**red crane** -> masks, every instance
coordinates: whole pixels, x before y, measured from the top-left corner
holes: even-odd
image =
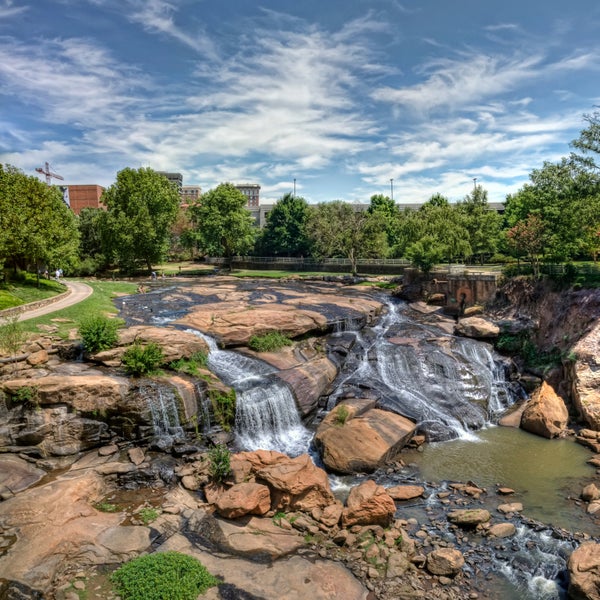
[[[50,171],[50,167],[48,161],[45,162],[45,167],[39,167],[34,170],[37,172],[43,174],[46,178],[46,184],[51,186],[51,179],[54,178],[60,180],[65,180],[62,176],[57,174]]]

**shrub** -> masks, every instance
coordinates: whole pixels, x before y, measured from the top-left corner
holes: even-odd
[[[339,405],[336,410],[335,415],[335,421],[336,425],[340,425],[341,426],[345,424],[350,414],[348,408],[344,405]]]
[[[150,554],[136,558],[123,565],[111,575],[111,580],[122,600],[194,600],[208,589],[220,583],[196,558],[173,551]]]
[[[231,454],[230,450],[225,445],[217,444],[209,450],[209,471],[214,480],[221,483],[231,472],[230,460]]]
[[[256,335],[250,338],[248,345],[252,350],[259,352],[269,352],[276,351],[283,347],[292,345],[292,341],[285,335],[277,331],[272,332],[260,336]]]
[[[126,350],[122,357],[122,362],[127,372],[132,375],[136,376],[150,374],[156,372],[159,366],[162,364],[164,357],[162,349],[158,344],[152,342],[144,346],[138,342],[136,342]]]
[[[23,386],[16,390],[13,396],[13,401],[15,402],[22,403],[26,408],[31,409],[39,409],[39,403],[38,388],[34,386]]]
[[[199,369],[207,367],[208,361],[208,357],[206,353],[199,351],[187,358],[182,358],[178,360],[174,361],[169,364],[169,368],[170,368],[176,371],[186,373],[190,375],[197,376],[199,375]]]
[[[144,507],[139,511],[138,516],[144,525],[147,525],[157,519],[159,515],[159,511],[154,508]]]
[[[225,431],[229,431],[235,420],[236,402],[236,397],[235,390],[231,389],[227,394],[217,390],[210,390],[209,393],[214,415],[219,424]]]
[[[8,352],[10,356],[14,357],[20,349],[21,345],[25,342],[26,336],[19,320],[18,314],[13,316],[9,317],[2,323],[0,323],[0,350]]]
[[[94,353],[114,347],[118,341],[118,335],[117,331],[122,324],[121,320],[109,318],[101,315],[87,317],[79,323],[79,334],[83,342],[85,351],[89,353]]]

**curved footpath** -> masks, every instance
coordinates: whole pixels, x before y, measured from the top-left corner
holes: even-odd
[[[62,280],[67,287],[70,293],[64,295],[63,297],[51,303],[47,303],[47,301],[35,302],[19,307],[21,309],[18,314],[18,320],[22,321],[34,318],[60,310],[81,302],[90,296],[93,292],[93,288],[84,283]],[[0,324],[3,320],[2,313],[0,310]]]

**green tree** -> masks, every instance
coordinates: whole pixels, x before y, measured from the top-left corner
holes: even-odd
[[[440,261],[443,255],[443,249],[438,240],[434,236],[426,235],[409,245],[406,251],[406,255],[413,265],[421,270],[425,274],[429,273],[434,266]]]
[[[116,182],[103,193],[102,202],[107,208],[106,217],[102,219],[102,230],[103,246],[107,255],[113,257],[121,270],[131,272],[143,264],[150,272],[152,265],[162,261],[168,248],[171,225],[175,221],[179,204],[179,196],[177,190],[164,176],[149,168],[141,168],[137,170],[127,168],[118,172]]]
[[[539,278],[539,258],[543,251],[545,246],[545,227],[541,217],[535,214],[530,214],[525,221],[520,221],[506,232],[509,247],[515,251],[518,255],[526,255],[531,264],[533,269],[534,277]]]
[[[401,212],[397,204],[390,198],[382,194],[377,194],[370,197],[370,205],[368,209],[369,214],[379,214],[384,222],[388,248],[391,250],[397,246],[400,240],[400,226]]]
[[[463,224],[468,234],[468,241],[473,255],[478,257],[482,265],[486,255],[494,254],[497,250],[500,239],[500,232],[502,219],[494,210],[490,209],[487,199],[487,191],[480,186],[476,186],[473,192],[465,197],[464,201],[457,205],[457,209],[461,215]]]
[[[582,163],[585,168],[593,170],[597,172],[600,170],[600,166],[597,161],[600,154],[600,111],[596,111],[592,113],[584,115],[584,119],[589,125],[581,131],[579,138],[573,141],[571,145],[583,154],[573,154],[572,156],[575,161]]]
[[[317,254],[326,257],[344,257],[349,259],[351,264],[351,271],[354,276],[357,272],[357,262],[358,258],[381,257],[386,255],[387,245],[384,220],[379,212],[370,213],[356,208],[352,205],[341,201],[328,202],[313,206],[306,226]]]
[[[252,218],[246,207],[246,196],[231,183],[223,183],[202,196],[200,200],[190,207],[193,222],[195,226],[198,246],[201,250],[213,256],[222,256],[226,258],[228,267],[231,271],[233,256],[246,253],[253,248],[255,237],[255,231]]]
[[[176,219],[171,228],[169,253],[171,257],[178,258],[185,254],[193,261],[196,245],[196,236],[194,227],[191,216],[188,210],[181,208],[178,211]]]
[[[78,226],[80,237],[79,260],[80,258],[79,272],[85,274],[93,274],[98,270],[108,266],[108,262],[104,253],[102,236],[103,224],[103,219],[107,217],[105,211],[102,209],[86,207],[82,209],[78,217]]]
[[[62,194],[56,186],[49,186],[35,177],[25,175],[19,170],[9,165],[4,166],[0,164],[0,268],[5,264],[12,264],[14,269],[35,268],[38,275],[43,266],[61,267],[66,270],[76,264],[79,242],[79,236],[75,217],[63,200]]]
[[[257,240],[257,249],[260,254],[267,256],[284,256],[295,257],[306,256],[310,254],[310,241],[306,232],[306,226],[309,210],[308,204],[304,198],[287,193],[275,204],[267,216],[267,221]]]

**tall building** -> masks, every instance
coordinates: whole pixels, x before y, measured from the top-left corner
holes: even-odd
[[[181,195],[183,184],[183,178],[181,173],[174,172],[170,172],[156,171],[160,174],[167,178],[171,183],[175,185],[178,192]]]
[[[235,187],[243,193],[247,198],[247,207],[251,208],[259,206],[259,202],[260,184],[243,183],[245,184],[236,184]]]
[[[99,185],[93,184],[88,185],[74,185],[62,186],[67,188],[68,192],[67,196],[63,190],[63,197],[68,197],[70,207],[75,214],[79,215],[83,208],[104,208],[100,201],[105,188]]]

